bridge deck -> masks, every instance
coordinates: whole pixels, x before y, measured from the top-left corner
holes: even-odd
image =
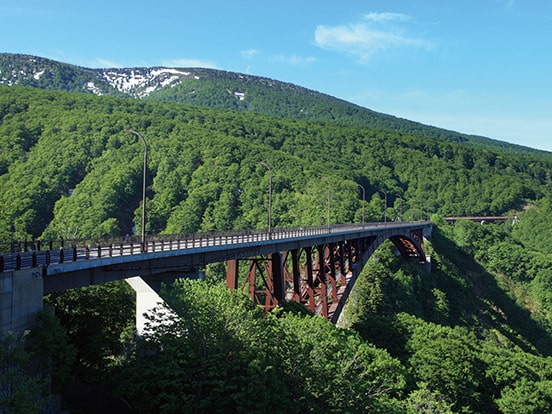
[[[252,246],[258,246],[257,250],[272,252],[283,244],[316,244],[320,241],[342,240],[356,233],[363,235],[374,232],[382,232],[393,229],[407,229],[427,227],[428,222],[389,222],[387,223],[370,223],[354,225],[342,225],[272,229],[270,233],[264,229],[220,232],[197,233],[180,236],[159,236],[149,237],[144,249],[139,243],[88,243],[76,241],[70,242],[70,246],[53,249],[0,254],[0,272],[39,267],[47,268],[46,274],[60,273],[69,267],[60,266],[78,262],[80,268],[87,268],[103,266],[107,264],[116,264],[134,262],[178,255],[196,255],[202,252],[206,254],[204,259],[194,261],[189,265],[197,265],[211,263],[219,259],[209,258],[208,252],[238,250],[244,247],[253,254]],[[249,254],[238,252],[226,259],[242,257]]]

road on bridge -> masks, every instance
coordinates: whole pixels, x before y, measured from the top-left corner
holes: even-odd
[[[175,236],[149,236],[144,247],[139,243],[120,242],[116,243],[106,242],[87,243],[83,241],[69,241],[70,247],[60,247],[59,249],[35,250],[13,253],[5,253],[0,255],[0,272],[39,267],[46,267],[50,265],[92,260],[109,257],[117,257],[187,249],[198,249],[216,246],[232,246],[302,237],[308,237],[362,230],[399,227],[415,224],[408,222],[388,222],[386,223],[371,223],[352,225],[341,225],[310,227],[300,227],[273,229],[269,232],[265,229],[257,230],[243,230],[219,232],[197,233]]]

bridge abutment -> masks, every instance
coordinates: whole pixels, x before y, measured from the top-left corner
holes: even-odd
[[[35,322],[37,313],[43,309],[43,294],[44,296],[43,282],[41,269],[37,268],[30,268],[32,269],[18,270],[0,273],[0,335],[4,335],[8,332],[13,332],[19,334],[33,327]]]

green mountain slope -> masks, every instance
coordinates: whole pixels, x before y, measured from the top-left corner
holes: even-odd
[[[148,142],[147,234],[267,227],[268,175],[264,161],[273,171],[273,226],[317,225],[326,223],[327,193],[331,190],[331,223],[360,222],[364,212],[367,221],[432,218],[438,222],[434,237],[426,246],[432,257],[432,274],[425,273],[417,264],[401,261],[390,243],[376,253],[359,279],[347,318],[362,339],[348,331],[338,330],[321,320],[289,315],[272,319],[250,310],[251,304],[243,299],[238,321],[251,321],[245,329],[237,329],[240,341],[224,341],[209,365],[209,384],[235,384],[239,390],[265,376],[265,367],[273,367],[273,382],[295,399],[297,388],[306,392],[305,411],[313,402],[337,404],[346,384],[351,410],[366,411],[357,398],[366,398],[366,385],[359,386],[358,378],[368,378],[379,396],[365,401],[382,404],[381,412],[457,412],[486,413],[549,412],[552,405],[550,366],[552,327],[552,226],[551,222],[552,154],[511,147],[431,136],[421,130],[403,131],[385,124],[360,124],[328,119],[298,119],[281,111],[318,103],[299,91],[295,97],[287,89],[265,97],[264,105],[286,98],[294,103],[268,114],[238,105],[252,105],[245,97],[268,90],[254,86],[240,99],[226,79],[200,84],[182,82],[170,89],[151,92],[148,98],[97,96],[79,89],[79,93],[30,87],[0,85],[0,250],[8,251],[13,223],[17,240],[120,237],[141,224],[142,145],[134,135],[123,132],[129,128],[139,131]],[[143,394],[152,380],[140,364],[133,370],[127,355],[99,355],[98,374],[111,377],[114,360],[135,375],[132,382],[121,381],[132,401],[155,403],[159,395],[183,396],[183,387],[172,390],[174,361],[183,361],[178,380],[189,386],[191,361],[182,358],[182,349],[198,349],[192,342],[176,342],[174,356],[167,351],[166,366],[155,359],[144,359],[164,393]],[[114,333],[109,309],[92,294],[76,291],[74,299],[61,298],[58,309],[79,313],[89,331],[96,333],[106,329],[75,304],[101,309],[91,314],[104,316],[117,351],[122,332]],[[224,305],[238,296],[204,290],[213,288],[204,284],[181,292],[201,310],[213,305],[215,316],[240,307]],[[520,220],[489,226],[463,221],[448,226],[438,215],[517,215]],[[196,102],[192,105],[172,101],[210,84],[213,89],[200,95],[224,102],[215,108]],[[255,343],[226,379],[218,376],[231,355],[242,355],[244,338]],[[216,321],[209,317],[200,325],[205,338],[213,338]],[[89,345],[94,339],[73,331],[72,342]],[[313,371],[307,356],[315,347],[320,365]],[[174,335],[176,341],[185,341],[186,335]],[[392,379],[393,387],[378,386]],[[258,350],[275,349],[264,355]],[[325,398],[318,392],[326,386]],[[234,103],[232,110],[220,108]],[[119,305],[112,310],[121,316]],[[336,349],[334,360],[328,350]]]
[[[361,126],[370,128],[391,130],[401,134],[440,139],[455,142],[463,142],[495,150],[500,148],[506,151],[527,152],[534,156],[539,151],[487,138],[459,133],[376,112],[337,98],[292,84],[262,77],[218,70],[198,68],[158,68],[87,69],[34,56],[12,54],[0,54],[0,83],[75,92],[163,101],[256,113],[283,118],[333,123],[350,126]]]
[[[540,152],[536,157],[479,148],[464,144],[364,127],[293,120],[178,104],[114,98],[0,85],[0,206],[0,239],[7,240],[11,224],[15,222],[18,238],[113,236],[127,233],[141,219],[136,215],[141,197],[141,145],[133,135],[123,133],[129,128],[139,131],[148,140],[149,152],[148,179],[148,233],[202,231],[266,226],[266,169],[257,163],[263,161],[271,165],[274,175],[274,226],[323,224],[326,220],[326,184],[319,178],[322,174],[330,179],[333,194],[331,220],[335,223],[358,222],[364,204],[367,219],[377,221],[383,218],[383,192],[387,193],[387,217],[408,219],[426,217],[433,212],[448,215],[496,215],[519,209],[549,193],[552,157]],[[366,201],[360,200],[358,184],[366,190]]]

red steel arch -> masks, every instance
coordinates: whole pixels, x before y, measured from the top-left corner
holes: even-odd
[[[268,311],[283,301],[295,301],[303,304],[313,312],[326,318],[335,323],[338,319],[351,290],[357,278],[368,259],[377,248],[388,238],[392,241],[405,260],[415,259],[421,263],[427,262],[423,247],[423,229],[414,229],[407,234],[396,234],[374,235],[355,239],[304,247],[245,259],[228,260],[226,281],[229,288],[246,290],[252,300],[261,305]],[[247,269],[243,269],[240,276],[239,262],[247,263]]]

